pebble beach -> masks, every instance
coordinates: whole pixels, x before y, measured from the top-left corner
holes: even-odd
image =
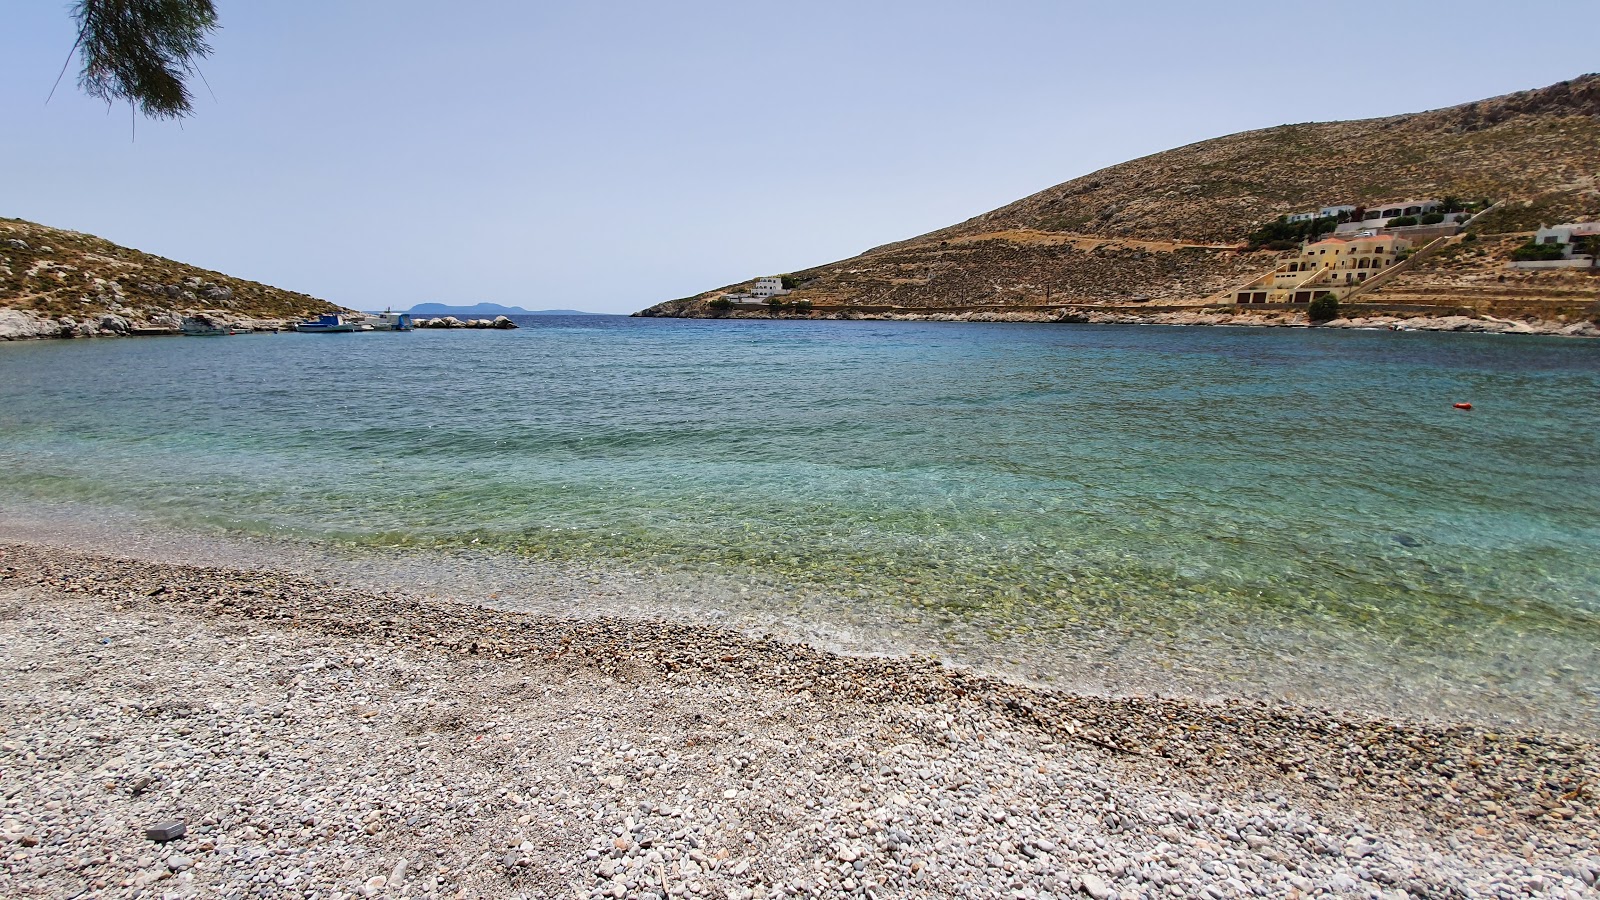
[[[1366,717],[1281,703],[1089,696],[1024,687],[922,659],[844,656],[740,631],[623,617],[577,618],[510,612],[276,571],[167,564],[22,543],[0,546],[0,896],[12,897],[997,897],[1593,897],[1600,868],[1600,751],[1582,736]]]

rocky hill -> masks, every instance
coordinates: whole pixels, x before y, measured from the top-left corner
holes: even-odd
[[[1600,218],[1600,74],[1555,85],[1434,111],[1358,121],[1285,125],[1208,140],[1103,169],[939,231],[869,250],[857,257],[793,273],[789,315],[988,314],[1084,307],[1122,307],[1139,310],[1205,305],[1208,297],[1276,264],[1277,253],[1244,250],[1246,235],[1283,214],[1337,204],[1371,205],[1410,198],[1488,198],[1505,201],[1473,227],[1483,235],[1514,235],[1557,221]],[[641,315],[767,315],[758,308],[712,302],[737,284],[656,306]],[[1593,280],[1579,290],[1578,307],[1599,300]]]
[[[307,295],[233,277],[130,249],[91,235],[57,229],[17,219],[0,219],[0,339],[124,334],[143,329],[177,329],[185,316],[200,314],[214,321],[248,323],[279,322],[342,310],[337,305]]]

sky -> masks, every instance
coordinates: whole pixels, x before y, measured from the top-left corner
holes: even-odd
[[[368,310],[435,302],[628,312],[737,281],[809,267],[949,225],[1107,165],[1223,134],[1292,122],[1361,118],[1430,109],[1556,82],[1600,69],[1593,29],[1468,0],[1364,4],[973,2],[527,2],[372,0],[216,0],[221,20],[191,117],[181,122],[136,120],[76,90],[76,62],[46,104],[76,35],[64,1],[10,2],[0,40],[0,215],[92,233],[138,249]]]

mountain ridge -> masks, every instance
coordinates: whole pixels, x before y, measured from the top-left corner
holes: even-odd
[[[1507,201],[1473,227],[1483,235],[1519,234],[1558,221],[1600,217],[1595,148],[1600,147],[1600,76],[1588,75],[1557,84],[1427,111],[1351,121],[1282,125],[1212,138],[1120,163],[1055,185],[947,227],[870,249],[851,258],[788,273],[796,288],[779,309],[720,309],[711,301],[749,281],[658,304],[638,314],[662,316],[767,315],[822,316],[975,313],[1141,304],[1201,305],[1250,275],[1271,269],[1280,256],[1244,247],[1248,234],[1283,214],[1335,204],[1369,204],[1413,198],[1454,196]],[[1541,277],[1570,295],[1569,277]]]

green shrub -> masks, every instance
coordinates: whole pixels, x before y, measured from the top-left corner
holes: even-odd
[[[1400,216],[1388,220],[1385,227],[1401,227],[1414,226],[1418,224],[1418,219],[1414,216]]]
[[[1463,238],[1463,242],[1473,242],[1478,240],[1479,238],[1478,234],[1474,232],[1469,232]]]
[[[1324,322],[1332,320],[1338,317],[1339,307],[1338,299],[1331,293],[1325,292],[1311,301],[1308,307],[1308,318],[1313,322]]]
[[[780,275],[781,285],[786,290],[794,290],[798,285],[798,279],[793,276],[788,274]]]
[[[707,305],[711,310],[719,312],[727,312],[732,306],[732,301],[725,296],[720,296],[710,300]]]
[[[1566,245],[1562,243],[1546,244],[1538,244],[1530,240],[1528,243],[1516,248],[1511,254],[1511,258],[1516,261],[1545,261],[1565,258],[1566,250]]]
[[[1423,215],[1419,220],[1420,225],[1430,225],[1439,224],[1444,221],[1444,214],[1435,212]]]
[[[776,310],[781,308],[785,305],[785,301],[780,296],[772,296],[765,301],[769,308]]]

